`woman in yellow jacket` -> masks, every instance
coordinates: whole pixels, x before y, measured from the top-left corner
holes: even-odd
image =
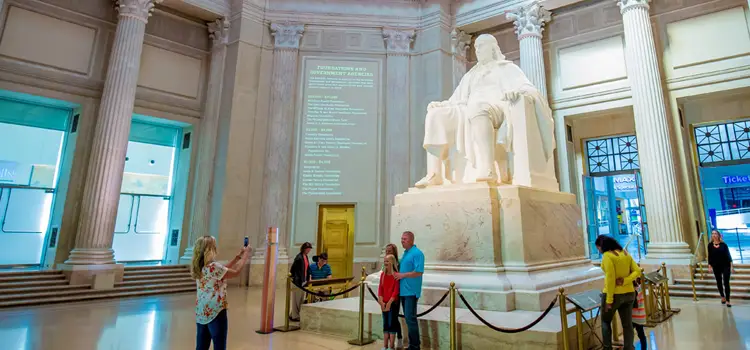
[[[632,323],[632,308],[636,296],[633,281],[641,275],[639,267],[630,255],[626,254],[621,245],[610,236],[598,236],[595,242],[596,247],[602,254],[601,268],[605,275],[605,285],[603,289],[601,310],[602,320],[602,333],[605,350],[612,349],[612,334],[611,325],[615,312],[618,312],[623,328],[624,350],[634,350],[634,331]]]

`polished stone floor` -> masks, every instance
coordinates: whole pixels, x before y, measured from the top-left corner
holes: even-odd
[[[0,350],[85,350],[92,349],[109,350],[190,349],[194,348],[195,327],[193,306],[195,296],[188,294],[82,303],[7,310],[0,310]],[[673,299],[672,305],[682,309],[681,313],[655,329],[648,329],[650,349],[674,349],[685,350],[698,349],[721,350],[750,349],[750,303],[738,302],[733,309],[723,308],[717,300],[702,300],[697,303],[684,299]],[[301,332],[281,333],[262,335],[255,333],[259,325],[259,311],[260,291],[256,289],[244,290],[235,288],[230,290],[229,315],[230,319],[229,350],[258,349],[303,349],[307,350],[326,349],[380,349],[381,345],[375,344],[365,347],[350,346],[344,339]],[[283,321],[283,292],[277,295],[276,319],[278,325]]]

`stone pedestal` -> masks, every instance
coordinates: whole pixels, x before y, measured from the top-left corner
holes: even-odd
[[[68,280],[70,285],[91,285],[95,289],[110,289],[114,287],[114,283],[122,282],[124,274],[124,264],[113,264],[85,265],[60,264],[56,267],[63,272]],[[97,278],[100,275],[104,277]]]
[[[475,308],[484,310],[503,311],[519,310],[542,311],[555,296],[559,287],[564,287],[569,294],[602,287],[602,273],[585,256],[580,209],[573,194],[556,192],[519,186],[475,183],[413,189],[396,197],[392,212],[390,242],[399,242],[401,233],[408,230],[414,232],[416,244],[425,255],[425,270],[421,303],[434,305],[445,292],[452,281]],[[377,273],[367,277],[372,284],[378,283]]]

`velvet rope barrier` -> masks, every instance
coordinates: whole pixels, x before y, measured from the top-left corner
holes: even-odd
[[[521,328],[511,329],[494,326],[487,321],[482,318],[471,306],[467,301],[463,295],[462,295],[459,290],[458,294],[460,298],[469,311],[486,326],[496,331],[504,333],[519,333],[527,330],[531,328],[541,321],[550,312],[557,302],[557,298],[553,300],[544,312],[535,320],[529,324]]]
[[[437,303],[436,303],[427,310],[423,312],[416,315],[417,318],[422,317],[428,314],[436,309],[446,298],[449,294],[449,291],[446,291],[446,292]],[[377,301],[378,301],[378,297],[377,296],[367,284],[367,288],[372,297]],[[404,314],[399,314],[400,319],[401,318],[405,318]]]

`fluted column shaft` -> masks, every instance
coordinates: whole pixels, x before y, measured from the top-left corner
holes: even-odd
[[[385,238],[389,237],[391,210],[395,196],[408,190],[409,186],[410,150],[410,108],[409,69],[411,45],[415,37],[415,30],[389,29],[383,29],[383,35],[386,46],[386,82],[387,86],[386,97],[386,132],[385,138],[386,178],[385,185],[386,189],[385,214]]]
[[[214,160],[215,156],[221,97],[223,79],[226,55],[226,47],[229,31],[229,21],[225,19],[220,19],[207,24],[209,35],[213,42],[211,56],[207,95],[204,114],[201,120],[198,138],[198,151],[192,203],[191,223],[186,250],[181,260],[185,261],[191,259],[193,255],[193,244],[199,236],[217,234],[209,231],[213,190]]]
[[[114,252],[112,248],[114,229],[118,207],[135,97],[146,24],[153,6],[153,0],[121,0],[116,3],[119,17],[93,139],[75,245],[66,264],[75,265],[114,264]]]
[[[545,68],[544,55],[542,44],[542,35],[528,34],[519,37],[520,51],[520,67],[527,77],[543,96],[547,97],[546,72]]]
[[[518,9],[507,14],[507,18],[514,20],[515,31],[518,36],[520,47],[520,67],[527,77],[531,82],[543,96],[547,97],[546,73],[544,57],[544,52],[542,44],[542,34],[544,29],[544,25],[551,20],[551,13],[540,5],[540,1],[534,1]]]
[[[290,209],[291,177],[294,140],[296,82],[298,67],[299,45],[304,29],[304,25],[292,24],[282,24],[272,23],[271,29],[275,42],[273,61],[271,100],[266,160],[266,166],[264,171],[262,216],[264,226],[278,227],[281,232],[279,236],[279,247],[288,248],[290,244],[289,239],[290,235],[288,222]]]
[[[619,2],[622,14],[626,46],[625,50],[628,78],[630,82],[633,97],[633,107],[645,201],[650,241],[647,258],[662,258],[683,257],[690,254],[689,248],[682,236],[683,228],[679,205],[678,187],[674,162],[674,150],[670,140],[670,126],[665,105],[662,85],[649,14],[648,0],[627,0]]]

